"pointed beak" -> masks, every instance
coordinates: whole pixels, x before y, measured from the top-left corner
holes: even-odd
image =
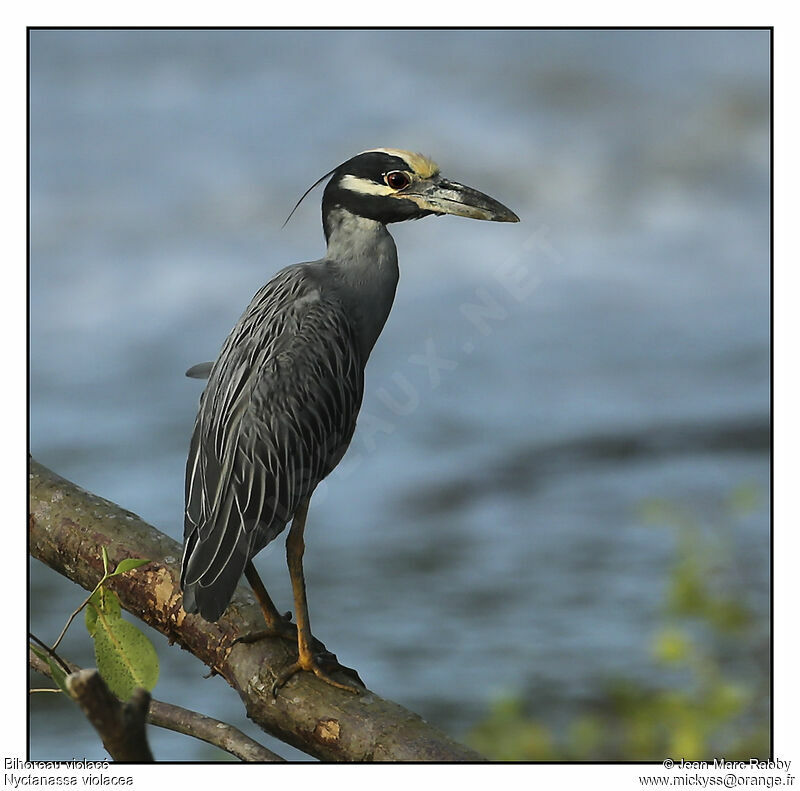
[[[482,192],[462,184],[438,176],[420,181],[410,186],[409,191],[397,196],[411,200],[424,210],[439,214],[448,214],[483,220],[499,222],[519,222],[518,216],[505,206]]]

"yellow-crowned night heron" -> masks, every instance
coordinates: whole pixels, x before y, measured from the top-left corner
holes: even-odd
[[[518,222],[518,217],[502,204],[476,190],[443,178],[434,162],[416,153],[380,148],[358,154],[330,172],[321,206],[327,253],[321,260],[285,267],[257,293],[224,344],[215,363],[197,366],[186,374],[209,377],[197,415],[187,463],[185,529],[181,580],[184,610],[214,622],[223,614],[243,573],[253,587],[267,623],[266,634],[295,638],[295,627],[278,613],[250,561],[293,520],[285,545],[296,610],[298,660],[277,678],[274,690],[300,669],[310,671],[332,685],[356,691],[355,687],[332,679],[321,667],[310,630],[302,564],[305,522],[310,498],[316,486],[338,465],[351,441],[362,398],[365,364],[391,310],[399,275],[395,244],[385,225],[442,213],[502,222]]]

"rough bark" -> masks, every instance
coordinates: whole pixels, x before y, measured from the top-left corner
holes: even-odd
[[[245,762],[285,762],[282,758],[229,724],[188,709],[151,698],[147,719],[150,724],[174,731],[204,741],[225,751]],[[50,667],[32,651],[29,651],[29,667],[48,678],[52,678]],[[70,671],[76,673],[82,669],[73,663],[66,661]]]
[[[272,699],[271,686],[278,673],[294,658],[291,645],[279,639],[267,639],[251,644],[232,644],[237,636],[263,628],[263,619],[251,593],[241,585],[226,612],[216,624],[182,610],[179,583],[181,545],[127,510],[84,490],[31,459],[29,517],[31,555],[90,591],[102,576],[101,546],[105,546],[112,565],[128,557],[149,558],[152,562],[112,580],[124,608],[184,648],[226,679],[242,698],[249,717],[265,731],[324,761],[483,761],[483,756],[456,742],[408,710],[367,690],[359,696],[339,690],[306,673],[296,674]]]
[[[153,757],[147,742],[145,724],[150,701],[150,694],[140,687],[136,688],[130,700],[124,703],[115,697],[96,669],[84,669],[68,675],[64,681],[72,697],[98,732],[106,749],[116,762],[153,762]]]

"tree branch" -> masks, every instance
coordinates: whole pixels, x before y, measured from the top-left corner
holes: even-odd
[[[107,751],[116,762],[154,762],[146,737],[145,724],[151,698],[149,692],[139,686],[135,689],[130,700],[124,703],[114,696],[96,669],[84,669],[66,676],[65,683],[72,697],[98,732]]]
[[[150,724],[180,733],[204,741],[225,751],[245,762],[283,762],[284,759],[257,742],[235,727],[221,721],[182,707],[152,699],[147,718]],[[29,651],[29,666],[37,672],[52,679],[50,667],[32,651]],[[81,668],[71,662],[66,662],[67,672],[78,672]],[[64,660],[59,657],[59,661],[63,664]]]
[[[111,584],[125,609],[188,650],[225,678],[243,699],[248,716],[266,732],[324,761],[483,761],[484,757],[444,735],[412,712],[367,690],[357,696],[323,683],[309,673],[296,674],[272,699],[271,686],[277,675],[294,657],[287,643],[279,639],[265,639],[253,644],[232,644],[237,636],[263,628],[261,613],[247,589],[239,587],[229,608],[216,624],[184,612],[179,584],[180,545],[120,506],[84,491],[31,459],[29,516],[30,554],[90,591],[103,573],[99,546],[105,546],[112,564],[128,557],[149,557],[153,562],[115,578]]]

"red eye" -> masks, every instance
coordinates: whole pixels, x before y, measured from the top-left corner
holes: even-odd
[[[410,183],[410,178],[404,171],[392,171],[384,174],[384,182],[391,188],[397,190],[405,189]]]

